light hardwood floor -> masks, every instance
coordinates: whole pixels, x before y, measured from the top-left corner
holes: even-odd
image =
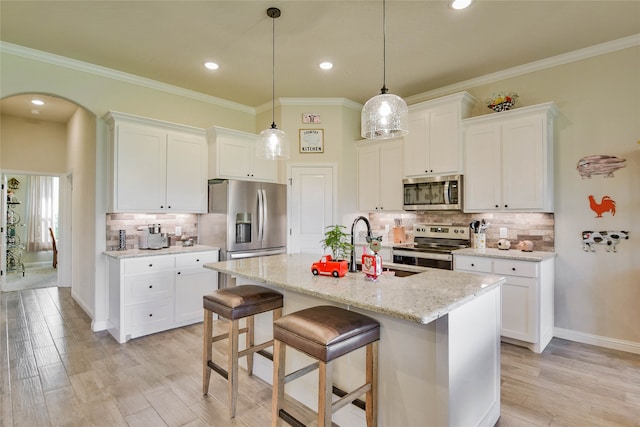
[[[209,396],[201,396],[201,323],[133,340],[121,346],[106,332],[91,333],[89,318],[72,299],[68,288],[45,288],[0,294],[0,426],[241,426],[262,427],[270,424],[271,386],[242,372],[236,420],[228,419],[225,382],[213,374]],[[632,354],[554,339],[542,355],[507,344],[502,344],[502,416],[497,426],[640,426],[640,356]]]

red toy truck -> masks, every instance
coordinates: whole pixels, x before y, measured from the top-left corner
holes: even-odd
[[[313,275],[331,275],[334,277],[343,277],[347,273],[348,269],[348,262],[344,260],[342,261],[333,261],[331,255],[328,254],[321,257],[320,261],[316,262],[312,264],[311,269]]]

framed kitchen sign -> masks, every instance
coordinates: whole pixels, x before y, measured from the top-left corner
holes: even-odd
[[[323,136],[324,132],[323,129],[299,129],[299,152],[304,154],[313,153],[324,153],[324,140]]]

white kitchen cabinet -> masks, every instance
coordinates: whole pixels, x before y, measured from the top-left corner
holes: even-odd
[[[209,149],[209,179],[237,179],[266,182],[278,182],[278,160],[259,159],[256,155],[256,146],[259,135],[218,127],[213,127],[207,130]]]
[[[207,148],[204,130],[120,113],[110,112],[105,117],[109,132],[109,156],[110,212],[206,213],[207,209]]]
[[[176,325],[181,325],[194,323],[203,321],[203,309],[202,296],[211,292],[217,288],[217,279],[218,273],[212,270],[203,268],[203,264],[218,261],[218,251],[214,252],[202,252],[176,255],[175,284],[175,321]]]
[[[554,258],[548,258],[541,261],[524,261],[509,259],[499,259],[487,257],[480,257],[454,254],[454,270],[472,272],[493,274],[505,277],[506,281],[501,287],[502,301],[502,320],[501,335],[504,341],[519,345],[524,346],[537,353],[541,353],[553,337],[554,315]]]
[[[540,105],[522,108],[463,120],[465,147],[465,155],[464,212],[506,211],[529,212],[553,212],[553,158],[554,120],[557,110],[553,102]]]
[[[203,318],[202,296],[218,288],[216,272],[203,268],[204,263],[214,262],[218,260],[218,250],[171,255],[161,255],[121,259],[108,257],[109,285],[109,307],[108,330],[120,344],[130,339],[189,324],[201,322]]]
[[[470,116],[472,107],[476,102],[474,98],[466,92],[462,92],[433,100],[420,103],[409,106],[409,133],[404,138],[404,168],[405,176],[410,177],[426,176],[436,174],[447,174],[462,173],[462,143],[461,120]]]
[[[360,142],[357,148],[358,202],[358,209],[365,211],[401,211],[403,207],[403,193],[402,189],[403,169],[403,139],[391,139],[393,140],[375,141],[371,140]]]

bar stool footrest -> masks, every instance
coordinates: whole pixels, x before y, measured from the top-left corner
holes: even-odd
[[[283,409],[280,409],[279,414],[279,418],[283,419],[286,422],[290,425],[294,427],[306,427],[306,424],[303,423]]]
[[[227,370],[216,364],[212,361],[207,361],[207,366],[224,378],[228,380],[228,374]]]

